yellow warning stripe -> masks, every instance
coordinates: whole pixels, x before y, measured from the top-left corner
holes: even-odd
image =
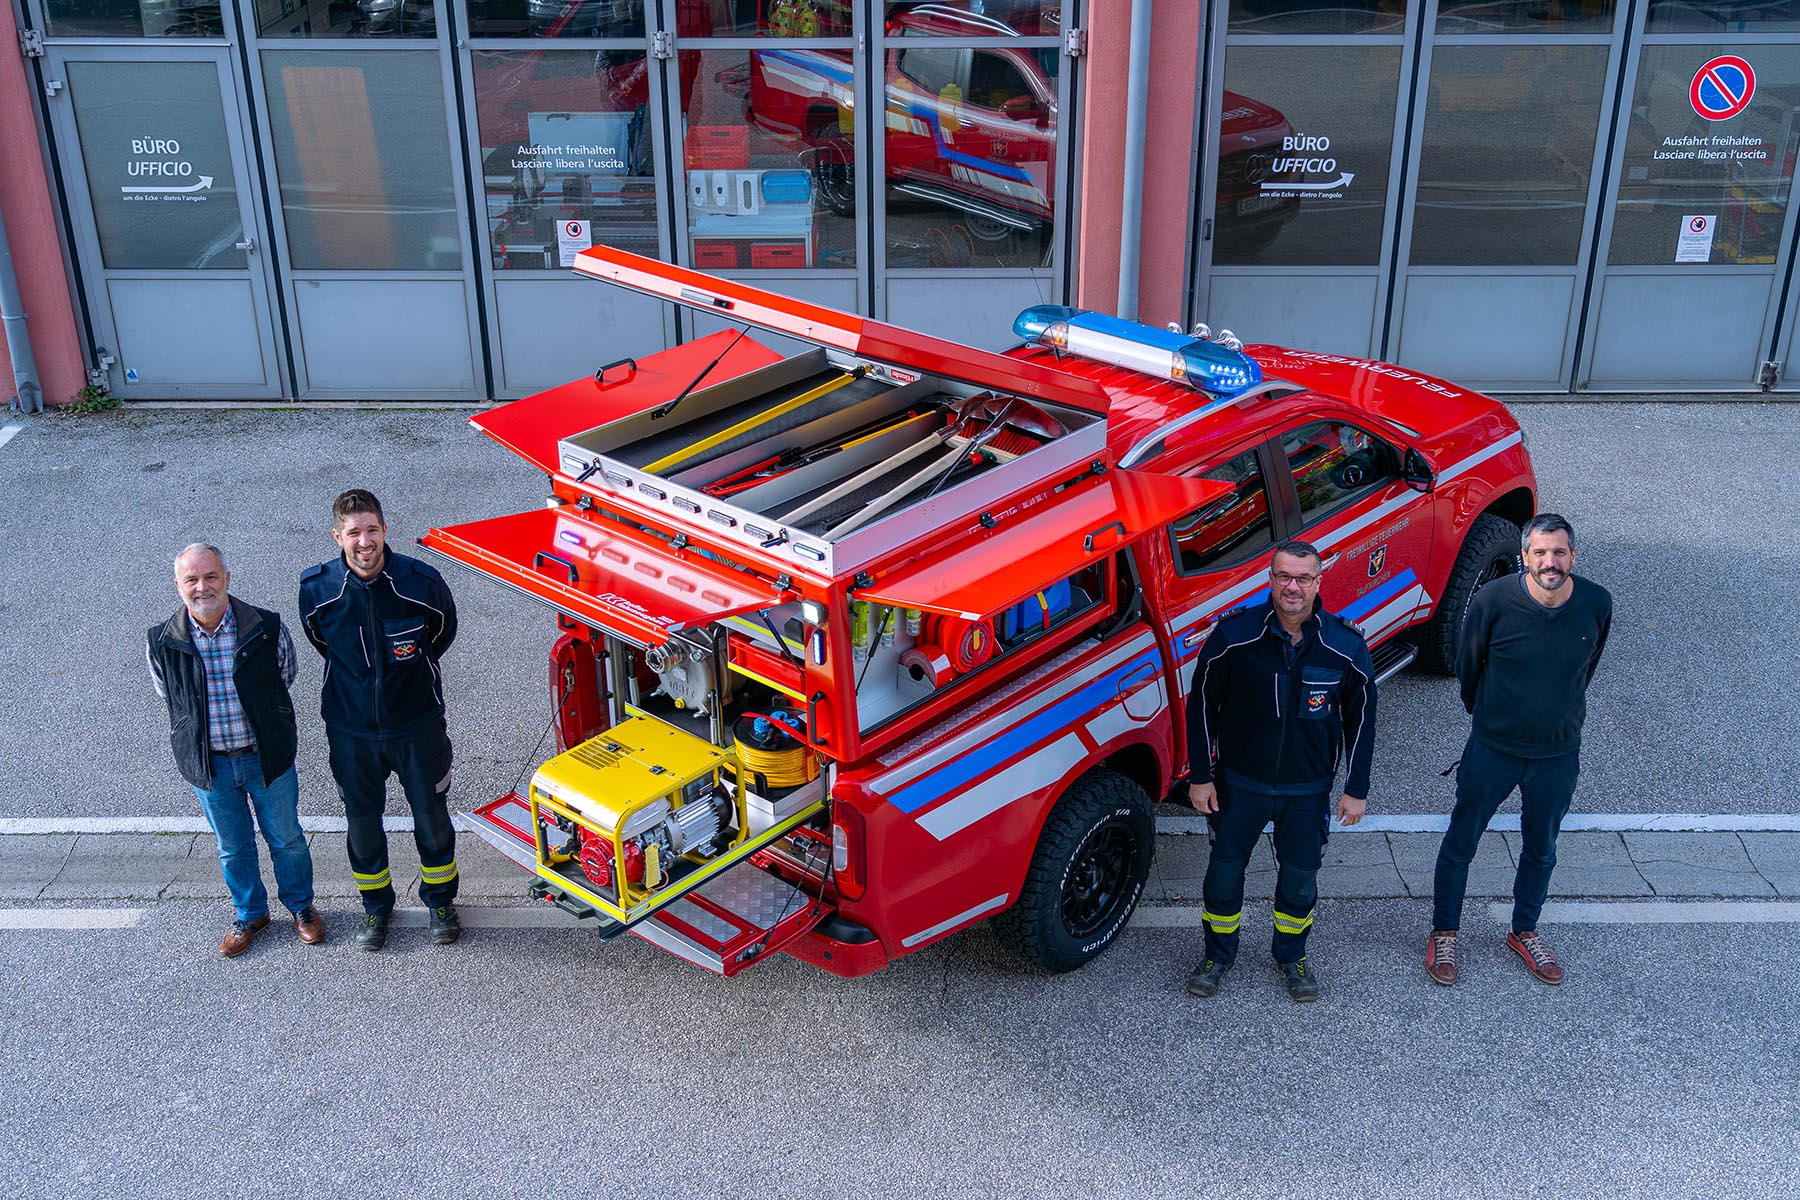
[[[1241,922],[1241,910],[1237,913],[1221,915],[1213,913],[1202,908],[1202,918],[1205,923],[1213,932],[1222,934],[1237,932]]]
[[[458,872],[457,863],[453,860],[449,863],[439,867],[421,866],[421,878],[428,883],[445,883],[457,877]]]
[[[384,868],[381,872],[368,874],[353,871],[358,889],[362,891],[372,891],[391,886],[391,875],[389,870]]]

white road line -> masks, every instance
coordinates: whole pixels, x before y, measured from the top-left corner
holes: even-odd
[[[4,445],[15,437],[23,428],[22,424],[14,422],[0,428],[0,447]]]
[[[1800,832],[1800,814],[1788,813],[1758,814],[1655,814],[1571,813],[1561,825],[1564,832],[1604,831],[1609,832]],[[1351,835],[1362,833],[1442,833],[1448,829],[1449,814],[1370,816],[1349,829],[1333,821],[1332,834]],[[1206,834],[1206,820],[1197,813],[1158,817],[1157,830],[1160,834]],[[1516,814],[1499,814],[1488,824],[1491,831],[1519,832],[1521,818]]]
[[[1543,908],[1540,919],[1545,924],[1800,924],[1800,901],[1674,901],[1612,902],[1592,901],[1549,901]],[[1172,906],[1144,904],[1137,909],[1127,927],[1137,929],[1185,929],[1202,927],[1201,906]],[[1488,905],[1489,914],[1497,923],[1511,920],[1511,902],[1493,902]]]
[[[133,928],[139,924],[147,913],[145,909],[99,909],[49,908],[45,909],[0,909],[0,931],[115,929]]]
[[[1640,814],[1576,813],[1565,819],[1562,827],[1565,832],[1605,831],[1616,832],[1800,832],[1800,814]],[[67,817],[0,818],[0,835],[105,834],[194,834],[210,832],[201,816],[97,817]],[[1370,816],[1351,829],[1333,822],[1332,833],[1343,836],[1380,833],[1442,833],[1448,828],[1448,814]],[[1206,834],[1206,821],[1197,813],[1158,817],[1157,833],[1167,835]],[[301,817],[302,828],[311,833],[345,833],[347,820],[341,816],[310,815]],[[1501,814],[1490,821],[1489,830],[1518,832],[1520,816]],[[410,832],[415,824],[410,816],[384,817],[384,827],[391,832]]]
[[[1560,924],[1734,924],[1800,923],[1800,902],[1764,901],[1670,901],[1552,901],[1545,904],[1540,916],[1540,922]],[[1495,902],[1488,905],[1490,915],[1497,921],[1510,921],[1512,908],[1510,902]]]

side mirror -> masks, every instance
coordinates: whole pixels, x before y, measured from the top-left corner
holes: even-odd
[[[1405,483],[1414,490],[1428,495],[1433,491],[1435,484],[1435,474],[1429,463],[1417,449],[1409,448],[1405,453],[1403,462],[1402,477]]]

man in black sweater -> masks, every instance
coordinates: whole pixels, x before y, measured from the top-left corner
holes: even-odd
[[[1495,579],[1475,594],[1463,622],[1458,667],[1463,701],[1474,721],[1458,770],[1455,806],[1436,861],[1433,924],[1425,956],[1426,973],[1438,984],[1457,982],[1457,937],[1469,866],[1488,821],[1516,787],[1521,793],[1522,850],[1515,880],[1512,930],[1507,943],[1541,982],[1560,985],[1564,972],[1536,928],[1555,862],[1556,838],[1571,803],[1579,772],[1580,737],[1586,713],[1585,693],[1603,653],[1614,605],[1608,590],[1572,572],[1576,556],[1572,526],[1560,515],[1545,513],[1533,518],[1522,531],[1523,575]]]

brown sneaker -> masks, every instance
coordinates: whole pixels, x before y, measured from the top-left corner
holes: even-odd
[[[1425,954],[1425,968],[1429,977],[1438,984],[1448,986],[1456,984],[1459,977],[1457,962],[1457,930],[1433,930],[1430,935]]]
[[[1555,956],[1536,931],[1510,933],[1506,944],[1522,957],[1533,975],[1539,980],[1552,986],[1563,983],[1564,973]]]
[[[254,939],[271,922],[266,915],[253,921],[235,921],[220,945],[220,956],[227,958],[236,957],[248,949]]]
[[[299,939],[305,944],[319,944],[325,939],[325,925],[322,918],[313,906],[309,905],[294,915],[294,923]]]

